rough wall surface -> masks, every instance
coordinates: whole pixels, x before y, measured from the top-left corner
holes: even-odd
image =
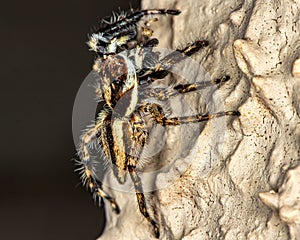
[[[161,239],[182,239],[186,240],[197,239],[205,240],[214,239],[300,239],[299,226],[300,193],[299,189],[300,137],[300,6],[300,0],[272,0],[240,0],[236,1],[222,0],[209,1],[205,0],[143,0],[142,9],[164,8],[171,9],[179,9],[183,12],[177,17],[160,17],[159,23],[153,23],[154,34],[160,41],[160,47],[168,47],[173,49],[195,39],[207,39],[211,45],[192,58],[203,66],[212,78],[227,74],[231,75],[231,80],[212,93],[222,97],[225,110],[239,110],[242,115],[238,118],[224,118],[225,126],[218,141],[212,141],[216,137],[213,120],[204,126],[192,147],[184,158],[176,158],[168,170],[157,175],[154,181],[159,190],[153,195],[148,194],[148,204],[155,210],[150,212],[161,224]],[[103,235],[98,239],[154,239],[152,228],[139,212],[134,194],[108,190],[116,198],[121,209],[120,215],[115,215],[111,212],[110,205],[106,204],[107,225]],[[167,140],[166,146],[159,156],[160,161],[170,161],[170,157],[176,149],[176,130],[168,129],[170,136]],[[170,178],[172,183],[167,187],[159,187]]]

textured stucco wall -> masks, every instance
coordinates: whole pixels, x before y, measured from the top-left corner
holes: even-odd
[[[299,149],[300,135],[300,71],[299,67],[300,49],[300,1],[242,0],[235,1],[223,0],[164,0],[143,0],[142,9],[153,8],[179,9],[183,12],[177,17],[159,17],[160,21],[151,25],[154,30],[154,36],[160,40],[160,47],[168,47],[173,49],[195,39],[207,39],[211,45],[192,57],[214,78],[228,73],[232,79],[212,92],[211,105],[217,97],[222,99],[222,107],[226,110],[239,110],[242,115],[238,118],[223,117],[221,131],[217,129],[214,120],[202,126],[201,130],[184,157],[174,157],[173,153],[177,151],[181,141],[190,141],[178,136],[178,129],[168,129],[168,137],[165,146],[157,160],[161,162],[168,162],[170,166],[167,170],[156,175],[154,181],[159,190],[155,192],[155,197],[147,193],[149,207],[155,210],[155,217],[162,224],[161,239],[228,239],[300,239],[299,230],[300,200],[299,187],[299,163],[300,157]],[[115,196],[122,210],[119,216],[113,214],[106,203],[107,224],[106,229],[101,239],[154,239],[151,226],[139,213],[134,193],[130,193],[108,190]],[[193,95],[187,100],[192,105],[198,104],[199,100]],[[170,180],[171,184],[165,187],[164,183]]]

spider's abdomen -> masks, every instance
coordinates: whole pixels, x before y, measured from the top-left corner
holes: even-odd
[[[113,165],[113,170],[114,174],[117,179],[121,184],[125,182],[126,178],[126,174],[128,170],[128,167],[133,159],[137,162],[141,155],[143,148],[148,136],[148,132],[146,129],[145,122],[141,119],[139,115],[134,113],[130,119],[126,118],[113,118],[111,121],[110,130],[113,141],[110,141],[109,146],[110,150],[110,154]]]

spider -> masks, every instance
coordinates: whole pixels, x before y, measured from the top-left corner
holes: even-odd
[[[152,50],[160,42],[155,38],[151,38],[153,32],[149,27],[151,22],[159,20],[152,15],[180,15],[180,10],[160,9],[150,9],[137,11],[114,13],[112,17],[101,19],[98,28],[89,37],[88,46],[96,55],[93,69],[98,75],[95,91],[98,101],[103,103],[103,107],[96,117],[95,123],[90,126],[83,132],[78,149],[79,162],[83,184],[87,186],[96,198],[101,202],[105,199],[110,202],[114,212],[119,213],[120,209],[115,199],[105,192],[97,179],[95,169],[96,161],[91,155],[90,151],[93,146],[98,145],[106,161],[110,162],[113,167],[113,173],[120,184],[124,184],[127,175],[129,175],[133,183],[140,212],[152,226],[157,239],[160,235],[159,224],[148,212],[140,177],[137,173],[137,166],[141,152],[148,140],[150,131],[146,126],[145,114],[155,123],[165,127],[198,122],[207,121],[211,119],[228,115],[233,116],[240,116],[239,111],[228,111],[209,114],[197,114],[193,116],[169,117],[164,112],[163,108],[160,104],[145,100],[145,95],[159,99],[163,99],[185,93],[196,91],[203,88],[228,81],[230,77],[226,76],[210,81],[188,84],[179,84],[172,88],[172,93],[160,88],[148,88],[147,93],[139,91],[143,85],[149,86],[157,80],[165,78],[170,72],[172,66],[197,52],[208,45],[208,40],[198,40],[161,58],[159,54]],[[140,33],[138,24],[145,15],[151,20],[146,21]]]

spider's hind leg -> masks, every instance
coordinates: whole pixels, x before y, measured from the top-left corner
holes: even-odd
[[[96,200],[98,197],[100,202],[103,198],[104,199],[108,200],[111,204],[113,211],[118,214],[120,211],[120,209],[116,202],[114,198],[113,198],[103,190],[101,185],[97,182],[94,171],[93,166],[93,160],[89,152],[89,146],[94,143],[100,130],[102,126],[98,121],[93,126],[86,130],[84,134],[81,137],[81,142],[78,150],[78,154],[80,159],[76,163],[81,166],[78,170],[80,170],[82,174],[81,178],[84,185],[86,185],[93,194],[93,195]]]
[[[135,188],[136,196],[139,208],[139,209],[142,214],[147,220],[149,222],[150,222],[153,227],[155,236],[157,239],[160,236],[159,227],[155,220],[152,219],[149,214],[147,209],[145,196],[143,192],[143,188],[142,185],[141,180],[136,171],[136,166],[137,162],[136,158],[133,157],[129,157],[128,165],[128,169],[130,176]]]

